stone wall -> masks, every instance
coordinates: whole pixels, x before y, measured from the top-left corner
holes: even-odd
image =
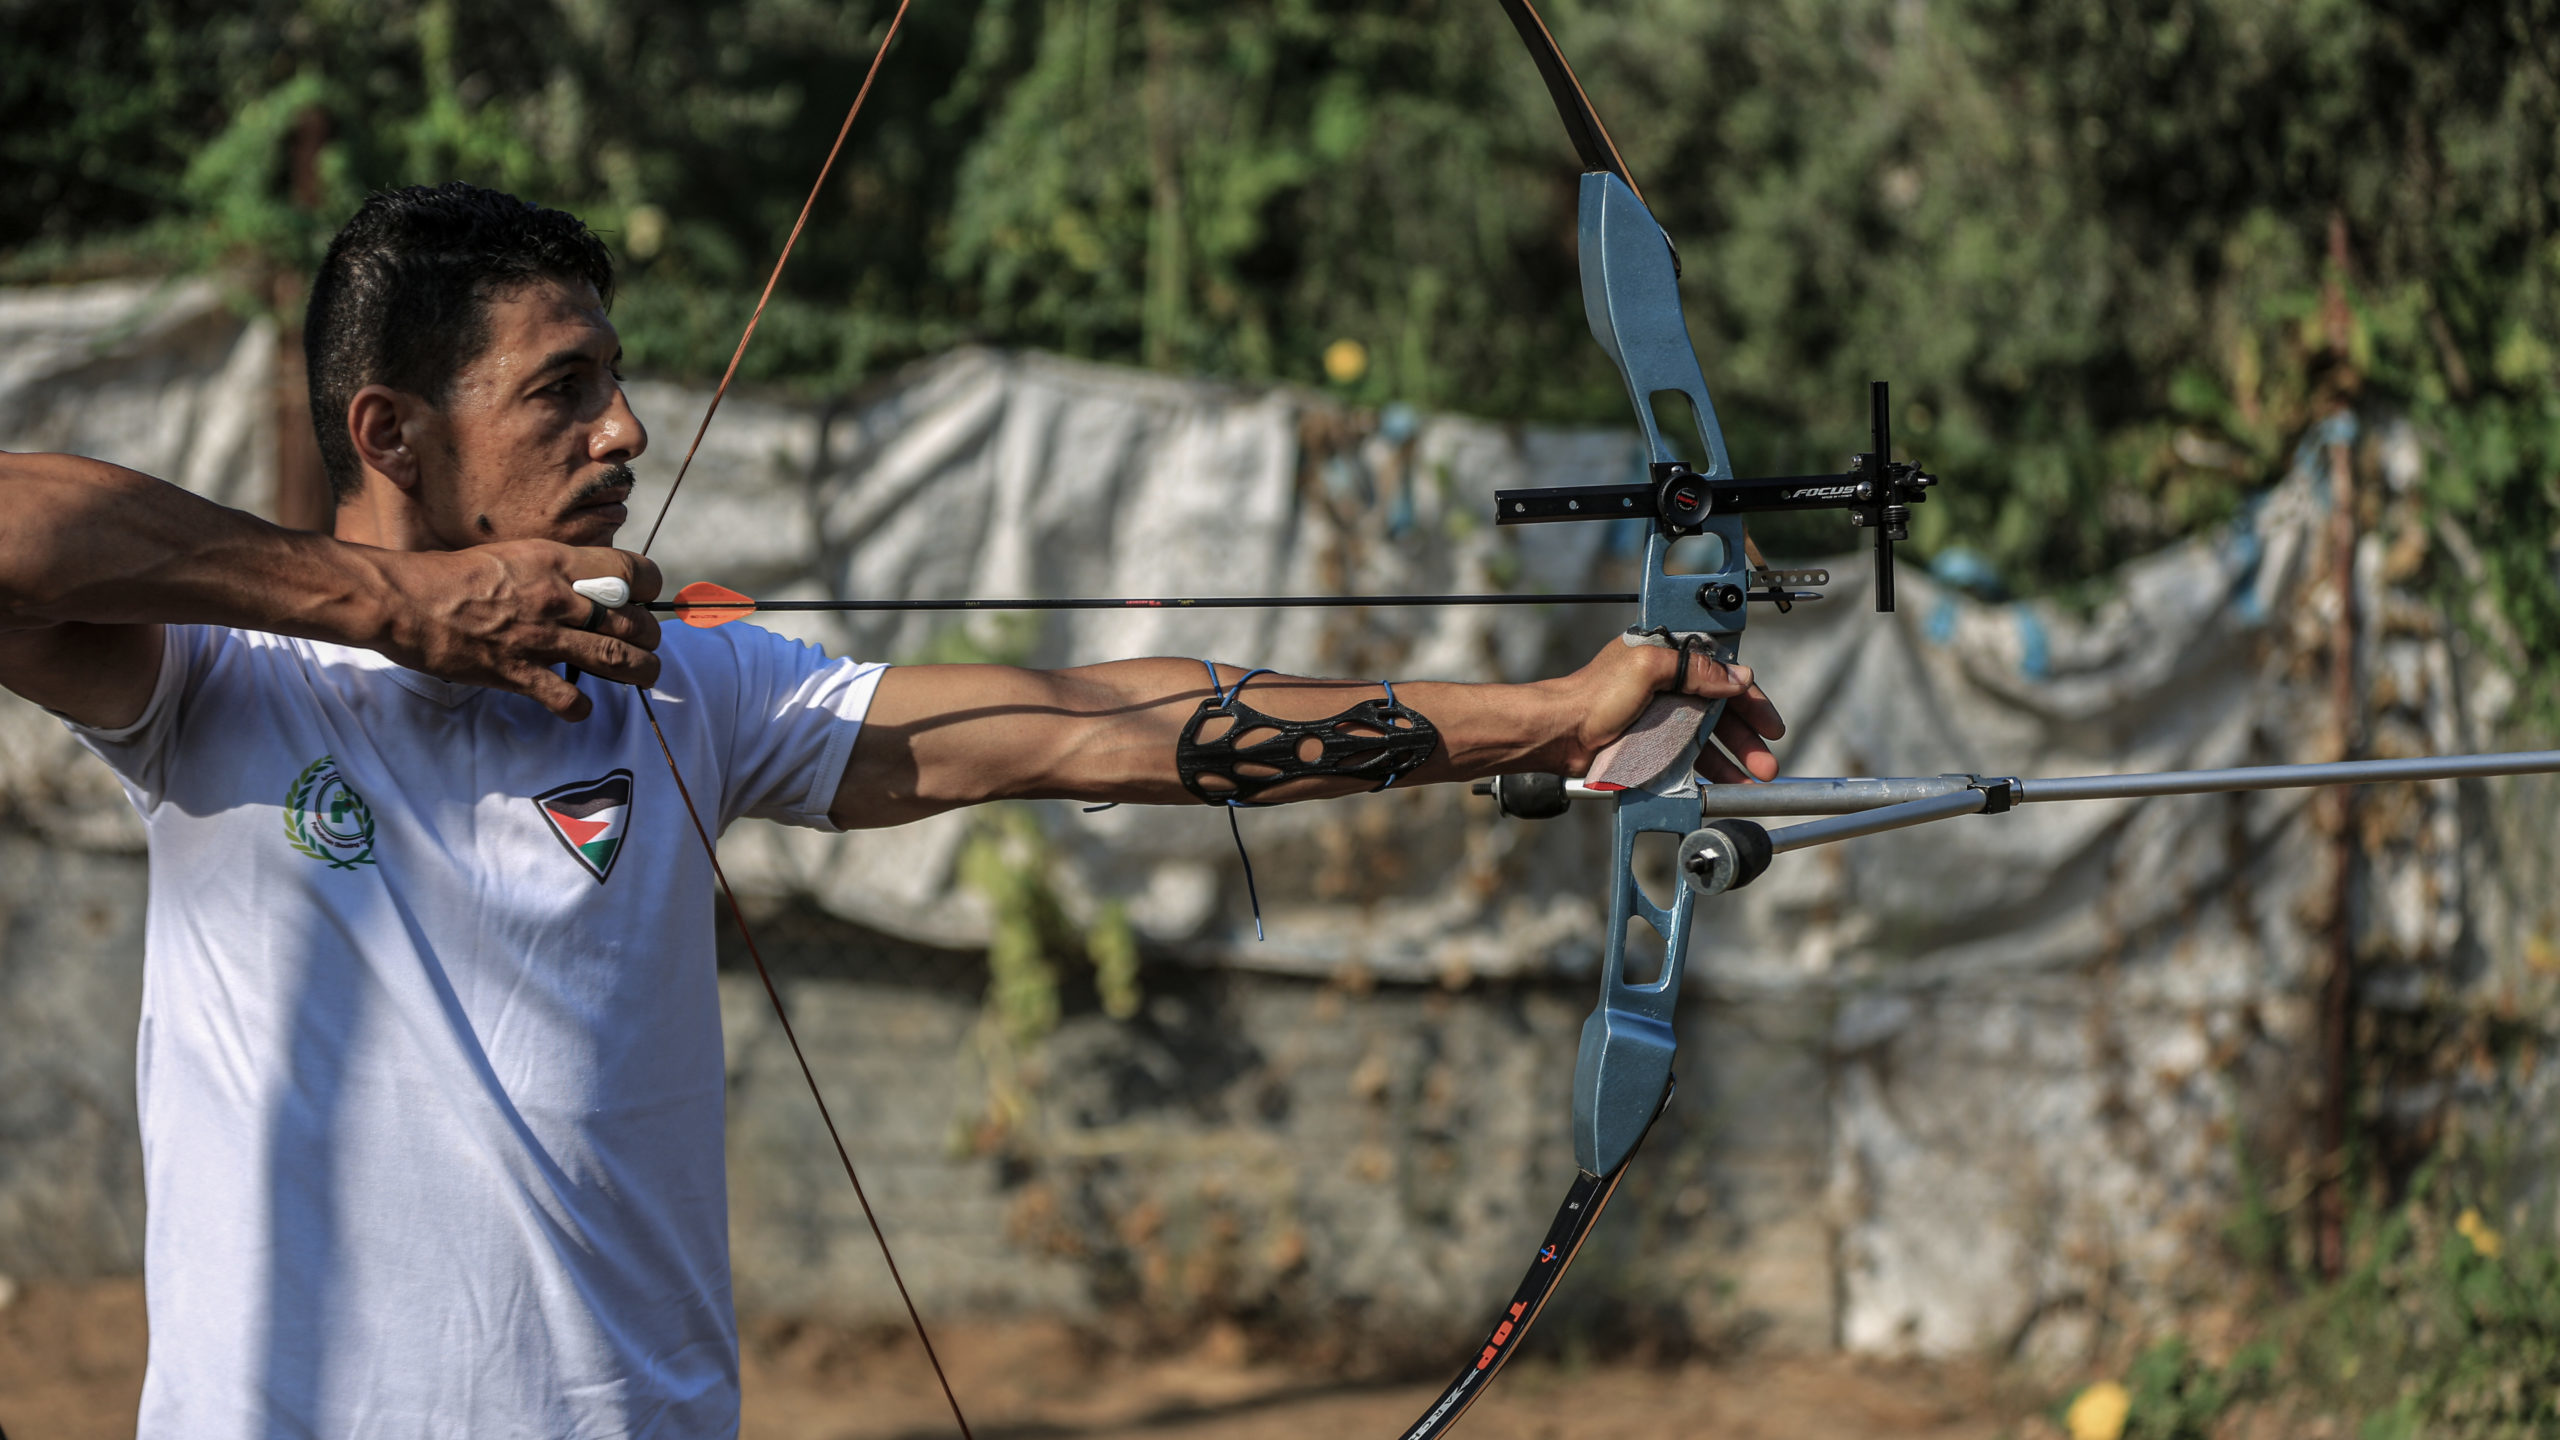
[[[141,1267],[143,1217],[133,1064],[142,979],[141,946],[146,867],[139,856],[70,849],[14,826],[0,829],[0,1274],[18,1277],[131,1273]]]
[[[1580,986],[1507,983],[1453,990],[1154,966],[1139,1016],[1114,1021],[1071,992],[1068,1018],[1011,1076],[1028,1105],[996,1125],[974,958],[908,947],[805,913],[768,927],[789,941],[766,942],[801,1036],[920,1302],[932,1313],[1040,1311],[1164,1337],[1216,1315],[1361,1347],[1368,1359],[1447,1359],[1516,1283],[1571,1179],[1567,1111],[1574,1044],[1589,999]],[[1641,1325],[1669,1345],[1750,1336],[1817,1348],[1834,1340],[1833,1227],[1824,1203],[1828,1091],[1819,1008],[1779,1004],[1736,1015],[1702,1004],[1686,1011],[1682,1089],[1549,1318],[1614,1336]],[[732,1193],[741,1306],[888,1323],[896,1298],[757,981],[733,970],[723,987],[733,1078]]]

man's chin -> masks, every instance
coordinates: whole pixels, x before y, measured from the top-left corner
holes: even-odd
[[[565,544],[584,547],[608,547],[629,519],[627,506],[619,504],[579,508],[569,513],[555,530],[555,538]]]

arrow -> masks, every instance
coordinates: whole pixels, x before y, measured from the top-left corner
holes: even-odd
[[[708,581],[685,586],[673,600],[647,602],[643,607],[653,612],[674,614],[689,625],[707,629],[760,612],[848,611],[852,612],[965,611],[1081,611],[1171,609],[1316,608],[1625,604],[1639,601],[1636,593],[1357,595],[1345,596],[1122,598],[1086,597],[1007,599],[909,599],[760,601]]]

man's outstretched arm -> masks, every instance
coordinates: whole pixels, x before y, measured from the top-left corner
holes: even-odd
[[[429,674],[529,695],[567,718],[582,718],[591,703],[548,666],[565,662],[611,678],[646,684],[656,676],[655,621],[638,609],[613,612],[595,632],[582,628],[594,608],[569,588],[576,579],[619,574],[645,599],[657,590],[655,566],[622,552],[523,540],[456,551],[402,552],[287,530],[134,471],[83,457],[0,453],[0,685],[83,723],[109,729],[138,718],[159,676],[163,624],[223,624],[371,648]]]
[[[1198,804],[1176,773],[1176,743],[1202,701],[1211,697],[1209,670],[1196,660],[1157,657],[1048,672],[989,665],[897,666],[883,677],[830,810],[843,828],[888,827],[984,800],[1059,797],[1094,803]],[[1408,786],[1526,770],[1582,775],[1596,753],[1634,724],[1657,692],[1671,690],[1682,674],[1681,656],[1668,648],[1611,644],[1574,674],[1529,684],[1396,683],[1393,698],[1428,720],[1439,741],[1427,762],[1397,783]],[[1697,654],[1687,667],[1687,694],[1729,701],[1716,734],[1733,759],[1708,746],[1699,765],[1709,780],[1771,779],[1778,770],[1765,742],[1781,736],[1784,725],[1747,670]],[[1242,703],[1277,720],[1312,721],[1334,717],[1385,693],[1375,681],[1319,680],[1264,674],[1244,686]],[[1313,799],[1374,788],[1374,781],[1337,777],[1297,780],[1260,798],[1271,800]],[[1245,671],[1220,665],[1219,685],[1232,687]]]

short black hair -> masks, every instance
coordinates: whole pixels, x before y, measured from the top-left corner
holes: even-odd
[[[613,293],[613,262],[604,244],[576,216],[461,181],[376,192],[333,239],[312,286],[303,333],[313,421],[334,498],[344,502],[357,488],[362,469],[346,428],[346,412],[356,392],[378,383],[444,404],[455,376],[488,345],[487,304],[527,282],[542,278],[589,282],[609,306]]]

